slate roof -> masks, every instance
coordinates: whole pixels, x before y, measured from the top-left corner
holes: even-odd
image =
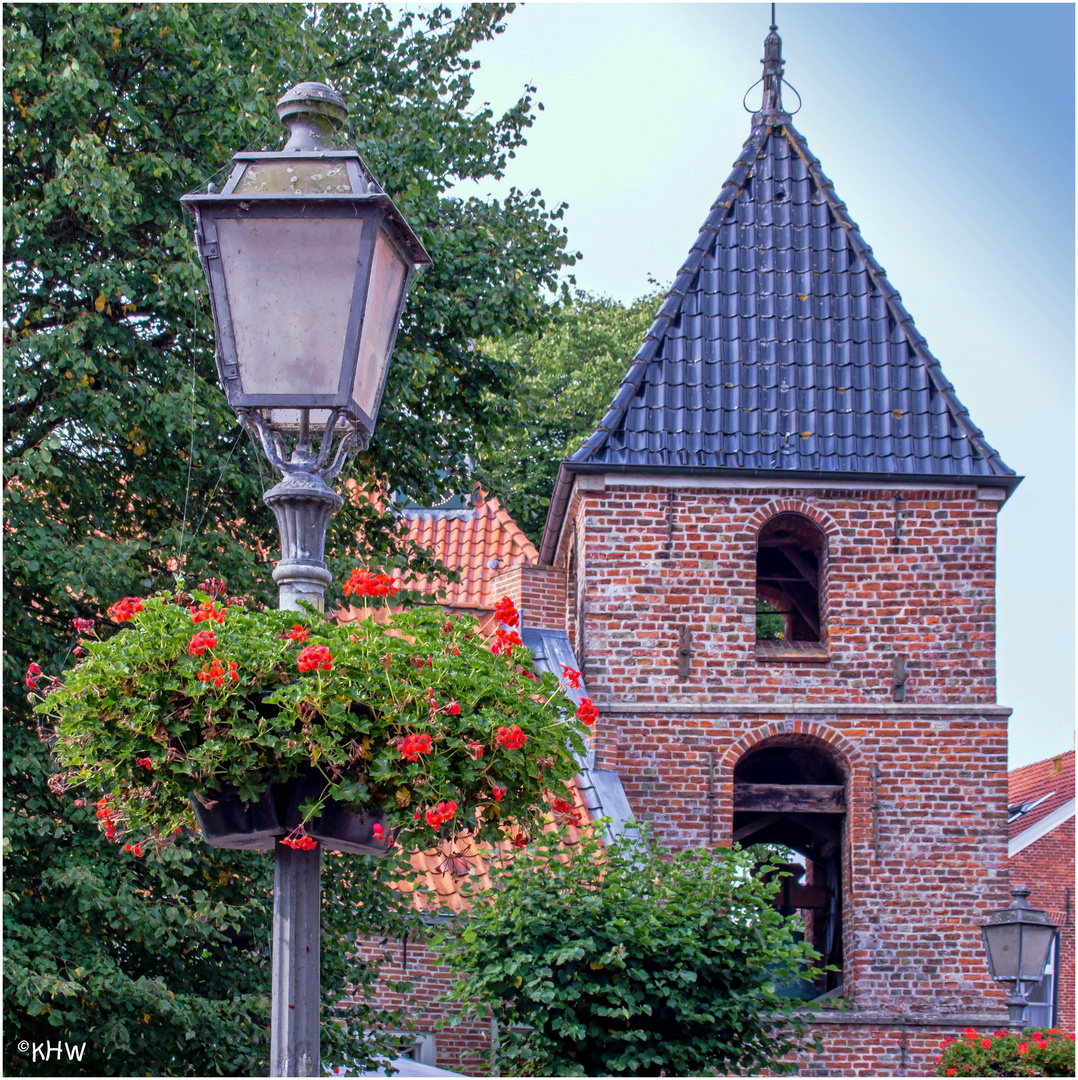
[[[551,505],[551,524],[559,525],[571,473],[591,471],[706,471],[711,474],[859,479],[864,474],[892,478],[962,480],[1013,488],[1019,481],[971,419],[840,198],[781,104],[781,43],[773,30],[766,43],[764,108],[753,116],[752,131],[613,401],[593,435],[564,464]],[[556,538],[545,537],[541,557],[547,562]]]
[[[1075,799],[1075,753],[1073,750],[1008,772],[1008,838],[1013,841],[1038,823],[1050,817]]]

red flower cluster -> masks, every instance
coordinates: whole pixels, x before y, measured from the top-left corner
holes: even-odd
[[[436,807],[426,812],[425,817],[426,823],[432,828],[438,828],[445,822],[453,818],[457,810],[457,802],[450,800],[447,802],[439,802]]]
[[[562,816],[567,822],[575,825],[579,825],[581,821],[581,813],[575,809],[573,803],[564,799],[554,799],[552,805],[554,812]]]
[[[198,631],[192,638],[189,644],[189,656],[203,655],[207,651],[213,649],[217,646],[217,640],[213,630],[208,630]]]
[[[297,659],[298,670],[302,673],[320,668],[327,672],[332,671],[332,656],[328,648],[324,646],[307,646],[298,654]]]
[[[507,630],[503,627],[499,627],[496,632],[496,639],[495,643],[492,647],[492,652],[497,655],[504,651],[507,658],[510,658],[512,654],[512,648],[524,645],[519,635],[515,630]]]
[[[598,711],[589,697],[582,696],[575,714],[577,719],[587,726],[592,726],[598,718]]]
[[[310,631],[309,628],[304,627],[299,624],[294,624],[291,630],[283,632],[281,636],[286,638],[294,642],[301,643],[308,640]]]
[[[375,838],[381,841],[385,841],[387,837],[384,827],[379,823],[375,823],[372,830]]]
[[[94,619],[74,618],[73,624],[76,631],[81,634],[87,634],[92,632],[94,627]]]
[[[301,850],[313,850],[316,846],[318,842],[311,837],[306,835],[303,826],[301,825],[295,829],[286,837],[281,840],[282,844],[291,848]]]
[[[400,747],[400,752],[403,757],[413,762],[417,761],[421,753],[428,754],[432,752],[433,746],[431,736],[427,734],[420,734],[406,736]]]
[[[507,749],[520,749],[525,743],[527,738],[518,725],[514,725],[510,728],[502,726],[497,729],[496,741]]]
[[[458,715],[461,711],[460,705],[454,700],[452,700],[441,710],[448,715]]]
[[[368,571],[354,569],[349,579],[344,583],[343,590],[346,596],[354,594],[358,596],[395,596],[399,591],[399,586],[392,578],[384,574],[374,574]]]
[[[153,771],[154,767],[152,760],[148,757],[136,758],[136,766],[143,767],[149,771]]]
[[[519,616],[512,599],[508,596],[503,596],[496,605],[494,610],[495,618],[500,622],[510,627],[514,627],[519,625]]]
[[[467,750],[474,761],[483,758],[484,748],[480,742],[472,741],[467,744]]]
[[[36,690],[37,686],[37,681],[41,674],[41,668],[35,663],[31,663],[28,667],[25,680],[26,687],[32,690]]]
[[[562,664],[563,677],[571,689],[578,689],[581,673],[569,666]]]
[[[501,787],[499,785],[492,783],[491,787],[492,789],[492,793],[496,802],[501,802],[507,792],[507,788]]]
[[[104,830],[107,838],[110,839],[114,838],[115,827],[112,817],[112,812],[108,806],[108,795],[98,800],[97,805],[96,817],[104,823]]]
[[[215,658],[210,664],[203,665],[202,670],[198,673],[197,680],[208,683],[212,681],[215,686],[222,686],[226,676],[233,681],[238,681],[237,666],[236,662],[229,661],[227,671],[220,660]]]
[[[208,620],[223,623],[227,608],[218,609],[212,601],[204,601],[196,606],[191,606],[189,610],[192,616],[192,619],[195,624]]]
[[[125,844],[124,851],[133,853],[137,857],[142,857],[142,847],[140,843],[132,844]]]
[[[113,604],[107,610],[108,617],[114,622],[122,622],[130,620],[134,615],[142,610],[142,599],[126,597],[124,599]]]

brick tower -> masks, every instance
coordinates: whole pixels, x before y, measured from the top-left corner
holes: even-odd
[[[824,1053],[802,1058],[802,1073],[927,1074],[942,1036],[968,1027],[1003,1026],[1002,996],[988,974],[977,924],[1007,902],[1007,716],[996,702],[994,656],[996,513],[1020,480],[983,439],[783,105],[781,42],[773,26],[765,44],[763,101],[746,142],[609,411],[591,437],[560,469],[540,553],[540,566],[565,579],[567,636],[600,712],[591,767],[619,778],[634,817],[651,820],[670,845],[781,843],[794,850],[804,872],[785,886],[784,904],[804,913],[808,935],[836,971],[805,991],[818,1002]]]

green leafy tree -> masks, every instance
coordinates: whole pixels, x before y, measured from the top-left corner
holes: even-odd
[[[522,374],[521,422],[497,443],[486,443],[481,460],[491,489],[534,543],[540,540],[559,463],[571,455],[592,432],[607,410],[661,304],[662,294],[658,292],[642,297],[626,307],[612,299],[577,292],[549,326],[534,333],[484,343],[493,355],[517,367]]]
[[[780,1073],[795,1068],[778,1060],[798,1042],[802,1026],[792,1014],[795,1003],[782,997],[775,987],[814,975],[811,950],[770,902],[780,884],[756,876],[756,852],[666,851],[645,831],[638,837],[604,848],[587,838],[568,858],[557,837],[520,855],[498,874],[493,891],[475,899],[459,933],[444,933],[435,944],[459,979],[453,990],[464,1015],[492,1013],[499,1026],[498,1068],[511,1075],[681,1075],[754,1072],[766,1067]]]
[[[447,196],[455,177],[499,175],[533,119],[531,90],[501,116],[472,108],[469,49],[500,31],[508,6],[476,5],[454,17],[441,6],[413,13],[350,5],[4,4],[4,434],[5,1060],[9,1073],[258,1073],[267,1062],[270,859],[194,846],[158,862],[139,861],[100,840],[92,812],[48,791],[50,764],[26,705],[21,681],[30,661],[55,675],[76,645],[72,618],[97,618],[117,597],[144,593],[178,566],[193,581],[216,575],[256,601],[274,602],[269,573],[278,542],[261,494],[275,479],[240,431],[216,383],[209,301],[178,197],[217,179],[235,151],[281,145],[273,102],[294,81],[328,77],[353,107],[347,132],[437,260],[411,293],[376,439],[349,472],[360,485],[425,497],[436,475],[459,477],[468,447],[510,420],[514,368],[473,345],[481,338],[536,329],[567,256],[558,207],[548,211],[536,195],[514,193],[498,204]],[[406,916],[375,903],[379,872],[327,859],[326,892],[350,900],[326,911],[323,980],[327,1005],[337,999],[346,976],[361,984],[375,976],[345,962],[340,936]],[[418,565],[390,515],[357,498],[337,516],[328,546],[336,574],[356,564]],[[83,1061],[47,1065],[20,1057],[16,1044],[60,1037],[88,1043]],[[338,1025],[326,1025],[326,1058],[341,1050]],[[368,888],[360,927],[353,890]]]

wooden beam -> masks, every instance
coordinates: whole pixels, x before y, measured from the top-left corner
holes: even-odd
[[[734,811],[752,811],[786,813],[841,813],[846,809],[844,785],[796,785],[734,783]]]
[[[739,842],[747,837],[752,835],[783,819],[783,815],[778,813],[767,814],[750,823],[735,830],[732,835],[732,842]]]

